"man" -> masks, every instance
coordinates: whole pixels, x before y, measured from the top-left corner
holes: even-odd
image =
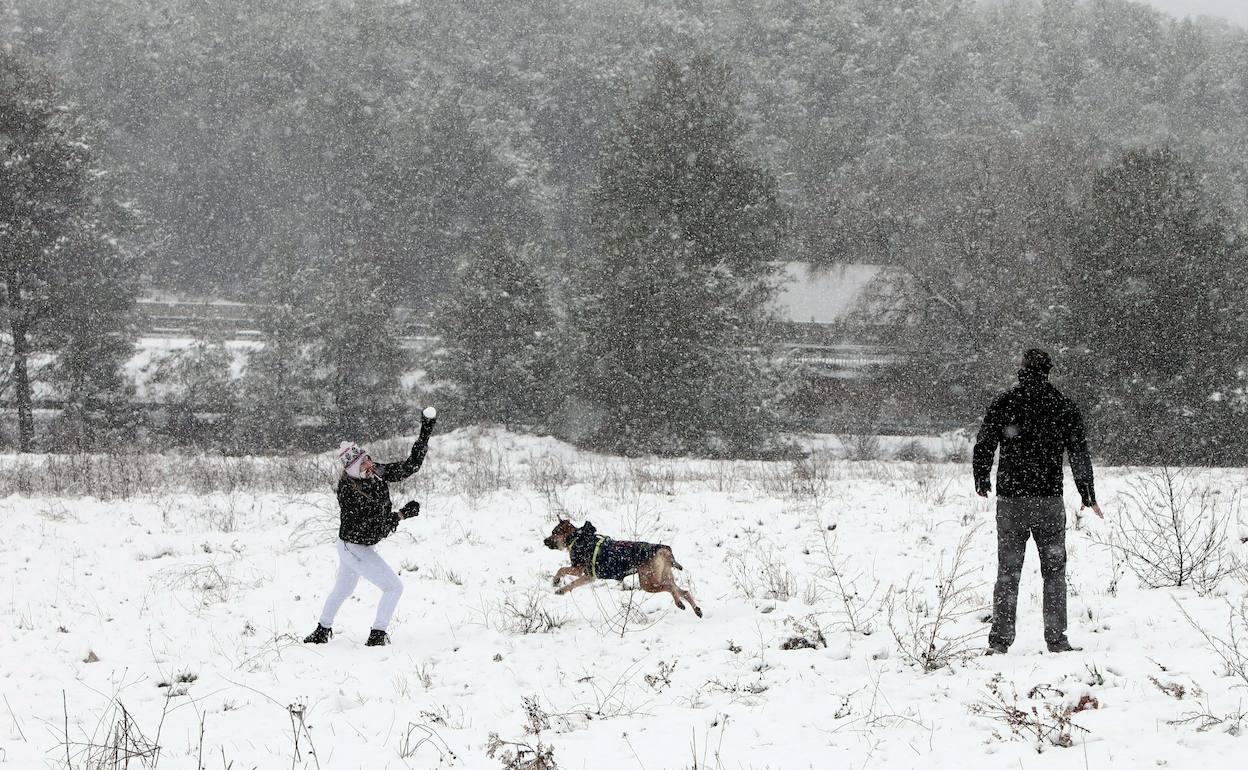
[[[1034,538],[1041,564],[1045,640],[1050,653],[1076,651],[1067,638],[1065,515],[1063,504],[1063,452],[1067,452],[1082,505],[1103,517],[1095,498],[1092,469],[1082,418],[1076,405],[1047,381],[1053,364],[1047,352],[1031,348],[1024,353],[1018,373],[1019,384],[996,398],[987,410],[973,451],[973,473],[977,495],[986,498],[991,490],[990,475],[996,450],[1000,447],[997,481],[998,572],[993,597],[992,625],[986,654],[1004,654],[1014,641],[1018,588],[1028,538]]]

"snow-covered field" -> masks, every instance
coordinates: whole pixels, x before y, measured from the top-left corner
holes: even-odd
[[[804,463],[631,461],[579,453],[552,440],[476,430],[435,436],[424,471],[394,491],[397,501],[420,498],[424,512],[379,547],[407,585],[386,649],[362,647],[379,592],[364,583],[341,612],[329,645],[303,646],[337,566],[331,542],[337,523],[327,454],[323,478],[290,460],[259,461],[252,475],[229,474],[229,491],[194,492],[193,461],[143,461],[157,477],[124,499],[15,494],[1,500],[0,767],[126,767],[99,747],[159,745],[159,761],[135,757],[130,768],[502,768],[505,745],[488,757],[490,737],[552,752],[548,769],[804,768],[1241,767],[1247,739],[1222,725],[1170,724],[1203,711],[1222,718],[1248,709],[1246,682],[1231,676],[1181,608],[1217,637],[1228,635],[1228,600],[1238,607],[1248,589],[1243,577],[1228,577],[1211,596],[1187,588],[1148,590],[1094,538],[1109,527],[1087,517],[1069,532],[1071,640],[1087,650],[1062,656],[1043,653],[1036,554],[1030,549],[1020,602],[1019,639],[1007,657],[973,657],[927,673],[908,659],[910,623],[933,619],[939,584],[967,589],[947,635],[981,647],[996,555],[990,503],[972,495],[969,466],[954,463],[850,462],[820,455]],[[669,600],[604,581],[562,597],[553,595],[549,578],[567,558],[541,545],[560,511],[593,521],[603,534],[669,543],[686,572],[676,574],[707,612],[702,621]],[[1064,730],[1038,741],[993,718],[1004,711],[992,688],[1009,704]],[[1128,484],[1148,471],[1100,470],[1099,495],[1110,517],[1121,514]],[[66,473],[67,465],[0,459],[11,486],[13,474]],[[1248,473],[1227,471],[1208,476],[1228,497],[1248,484]],[[963,537],[969,542],[961,578],[948,578],[950,560]],[[39,491],[66,481],[44,478],[29,485]],[[1233,525],[1226,547],[1244,549]],[[783,649],[800,636],[815,648]]]

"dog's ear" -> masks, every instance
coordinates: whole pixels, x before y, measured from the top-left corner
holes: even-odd
[[[564,522],[570,522],[570,517],[564,513],[561,512],[556,514],[559,521]]]

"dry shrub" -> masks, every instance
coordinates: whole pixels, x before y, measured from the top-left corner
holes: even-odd
[[[545,606],[549,596],[547,592],[537,587],[522,593],[508,592],[489,615],[492,621],[491,625],[499,632],[520,635],[538,633],[548,633],[563,626],[567,621],[567,617],[550,611]]]
[[[730,577],[744,599],[765,598],[786,602],[798,593],[797,581],[774,544],[765,541],[755,533],[750,544],[745,550],[730,552],[725,558],[725,564],[728,569]]]
[[[934,578],[935,594],[911,586],[909,579],[904,589],[891,591],[886,603],[889,627],[904,659],[928,672],[935,671],[973,656],[978,652],[972,641],[981,633],[978,628],[968,630],[962,627],[962,620],[983,612],[985,605],[978,592],[983,583],[977,580],[968,559],[970,544],[975,530],[971,529],[961,539],[947,568],[942,562]]]
[[[1222,635],[1211,632],[1194,619],[1176,599],[1175,602],[1184,618],[1205,640],[1206,648],[1211,651],[1220,663],[1223,675],[1239,679],[1244,685],[1248,685],[1248,597],[1245,597],[1238,608],[1228,602],[1228,616],[1226,633]]]
[[[801,618],[788,618],[785,623],[791,628],[793,635],[786,639],[781,645],[781,649],[785,650],[806,649],[819,649],[828,647],[826,636],[816,617],[812,614]]]
[[[1002,689],[1002,677],[999,673],[989,681],[987,697],[971,705],[969,709],[972,714],[983,716],[1006,725],[1014,736],[1034,741],[1037,753],[1049,746],[1068,748],[1073,745],[1075,732],[1088,733],[1087,729],[1074,723],[1073,716],[1084,711],[1098,709],[1100,705],[1095,697],[1085,694],[1074,703],[1054,702],[1045,699],[1053,696],[1064,701],[1067,695],[1060,690],[1043,684],[1033,687],[1026,696],[1028,703],[1019,704],[1019,696],[1012,686],[1008,696]]]
[[[847,560],[840,558],[836,538],[826,528],[822,533],[822,540],[824,563],[819,566],[817,573],[818,580],[835,595],[839,603],[844,628],[854,633],[869,635],[875,631],[875,624],[882,608],[876,597],[879,591],[879,580],[870,581],[860,574],[852,572]],[[869,582],[871,588],[859,587]]]
[[[550,717],[539,704],[536,696],[522,698],[525,715],[524,733],[532,739],[526,738],[509,741],[501,739],[496,731],[489,733],[486,748],[486,755],[492,759],[496,759],[501,763],[503,770],[559,770],[554,758],[554,747],[543,743],[542,732],[550,729]]]
[[[71,738],[68,732],[69,719],[67,703],[65,703],[65,729],[62,742],[66,770],[156,770],[161,752],[160,734],[168,708],[167,698],[158,722],[151,731],[151,738],[140,726],[128,709],[118,699],[113,698],[95,723],[95,733],[78,740]],[[101,729],[105,731],[103,735],[98,734]]]
[[[0,496],[19,495],[34,497],[93,497],[103,500],[132,499],[136,497],[181,492],[194,494],[229,493],[300,493],[324,490],[329,483],[324,458],[309,455],[290,457],[235,457],[121,452],[105,454],[58,454],[19,458],[5,464],[6,473],[0,473]]]
[[[486,450],[467,453],[457,459],[457,467],[452,477],[455,492],[462,494],[472,501],[493,493],[514,488],[514,476],[510,463],[506,456]]]
[[[1150,588],[1192,586],[1202,593],[1212,592],[1224,578],[1237,572],[1243,566],[1227,546],[1228,528],[1237,518],[1238,494],[1224,492],[1200,481],[1192,469],[1161,467],[1153,469],[1130,482],[1124,495],[1120,513],[1112,519],[1110,535],[1096,539],[1122,555],[1141,583]]]

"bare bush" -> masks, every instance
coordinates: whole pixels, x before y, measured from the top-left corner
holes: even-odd
[[[638,603],[639,590],[627,589],[621,592],[607,592],[595,591],[591,593],[597,612],[597,617],[585,616],[600,633],[614,635],[622,637],[626,634],[648,630],[655,625],[662,616],[651,616]]]
[[[160,735],[169,706],[167,698],[158,722],[149,737],[122,702],[115,698],[110,701],[96,723],[95,733],[77,740],[70,735],[67,699],[63,691],[64,729],[62,742],[66,770],[156,770],[161,752]],[[103,735],[98,734],[102,727],[105,731]]]
[[[1203,693],[1199,687],[1193,684],[1191,685],[1175,681],[1162,682],[1157,676],[1149,675],[1148,680],[1163,693],[1177,700],[1182,700],[1188,697],[1200,697]]]
[[[292,768],[299,762],[307,762],[303,758],[304,752],[313,759],[317,770],[320,770],[319,759],[312,740],[312,736],[305,721],[306,711],[306,704],[301,701],[297,701],[287,706],[287,711],[290,717],[293,743]]]
[[[683,475],[678,473],[677,464],[672,462],[652,462],[630,461],[627,466],[631,476],[633,492],[638,495],[649,493],[654,494],[671,495],[676,493],[677,485]]]
[[[179,492],[197,494],[244,492],[298,493],[324,490],[327,484],[324,459],[311,455],[288,457],[224,457],[199,454],[141,453],[118,452],[105,454],[57,454],[19,457],[5,464],[6,473],[0,474],[0,496],[17,494],[34,497],[72,497],[89,496],[104,500],[132,499],[139,496]]]
[[[661,692],[671,685],[671,676],[674,672],[676,668],[677,660],[675,659],[669,662],[661,660],[654,672],[644,675],[643,680],[656,692]]]
[[[743,598],[766,598],[778,601],[787,601],[795,596],[799,589],[796,579],[782,558],[776,546],[756,534],[751,537],[750,545],[744,550],[730,552],[724,559],[731,579]]]
[[[563,626],[567,621],[567,617],[548,610],[545,606],[549,595],[541,589],[534,588],[522,593],[508,592],[488,615],[492,621],[491,625],[499,632],[513,634],[548,633]]]
[[[793,635],[787,638],[781,645],[781,649],[785,650],[826,648],[828,644],[826,636],[816,617],[812,614],[801,618],[786,618],[786,623],[791,629]]]
[[[861,432],[837,435],[842,446],[845,459],[853,461],[869,461],[880,460],[883,456],[882,443],[878,434],[872,429],[867,427]]]
[[[559,770],[554,758],[554,747],[543,743],[542,736],[543,731],[550,729],[550,715],[543,710],[535,696],[522,698],[525,715],[524,733],[533,739],[525,738],[510,741],[501,739],[497,732],[490,732],[486,746],[486,753],[489,758],[499,760],[504,770]]]
[[[974,530],[970,530],[961,538],[947,567],[942,564],[938,567],[934,593],[912,586],[909,580],[901,590],[891,590],[886,602],[889,627],[904,659],[928,672],[934,671],[973,656],[977,653],[972,641],[980,632],[977,627],[968,630],[960,626],[963,620],[982,613],[987,605],[978,592],[981,585],[967,559]]]
[[[844,628],[854,633],[869,635],[874,632],[876,620],[882,609],[876,598],[879,591],[879,581],[869,581],[860,574],[851,572],[845,559],[840,558],[836,539],[830,530],[824,529],[822,533],[822,554],[825,562],[818,568],[817,578],[836,598],[839,603]],[[869,582],[871,587],[864,587]]]
[[[628,666],[613,676],[603,675],[596,668],[577,679],[577,683],[586,686],[588,693],[569,708],[559,708],[548,715],[558,720],[567,729],[571,729],[575,719],[585,722],[626,717],[635,717],[643,714],[642,710],[648,703],[644,696],[639,699],[633,682],[641,666],[641,661]]]
[[[475,500],[495,492],[513,488],[514,480],[512,469],[505,455],[498,454],[488,451],[474,451],[458,458],[458,468],[453,478],[457,493],[461,493],[471,500]]]
[[[923,443],[916,439],[912,439],[899,446],[893,453],[893,459],[898,461],[918,463],[929,463],[934,460],[934,456]]]
[[[1228,602],[1228,618],[1226,635],[1213,634],[1193,618],[1176,599],[1175,603],[1187,622],[1204,638],[1208,650],[1212,651],[1221,664],[1221,671],[1223,675],[1239,679],[1244,685],[1248,685],[1248,598],[1244,598],[1238,608]]]
[[[158,573],[157,580],[171,591],[186,590],[196,596],[200,607],[206,607],[227,601],[232,597],[239,586],[239,582],[230,576],[228,568],[224,570],[216,562],[190,567],[172,568]]]
[[[417,753],[423,748],[427,747],[437,755],[437,763],[432,767],[453,766],[459,758],[437,731],[428,725],[409,722],[399,741],[398,754],[400,758],[406,760],[416,758]]]
[[[817,510],[820,504],[825,501],[832,492],[832,483],[838,476],[838,469],[826,455],[813,455],[796,459],[787,464],[775,463],[762,464],[755,473],[760,487],[768,493],[794,500],[809,502]]]
[[[1073,718],[1076,713],[1100,708],[1097,699],[1085,694],[1074,703],[1066,703],[1066,693],[1041,683],[1027,693],[1027,700],[1033,702],[1020,704],[1018,695],[1012,686],[1008,695],[1003,691],[1001,674],[989,680],[987,697],[972,704],[969,709],[972,714],[983,716],[1006,725],[1014,736],[1034,741],[1037,753],[1049,746],[1068,747],[1073,745],[1075,732],[1088,733],[1087,729],[1074,723]],[[1055,703],[1048,697],[1060,699]]]
[[[1244,733],[1245,729],[1248,725],[1248,712],[1238,710],[1221,715],[1215,714],[1206,702],[1200,709],[1186,713],[1173,720],[1168,720],[1167,724],[1175,726],[1193,726],[1197,732],[1206,732],[1217,728],[1221,731],[1233,736],[1238,736]]]
[[[571,466],[560,457],[544,457],[533,460],[529,465],[528,480],[530,486],[544,497],[550,510],[559,513],[565,513],[565,507],[562,502],[561,493],[577,481],[573,475]]]
[[[316,513],[295,524],[291,529],[290,542],[291,548],[296,549],[318,546],[333,542],[339,533],[340,522],[336,500],[331,500],[321,505],[316,507]]]
[[[1151,588],[1192,586],[1203,593],[1212,592],[1225,577],[1234,573],[1243,566],[1227,547],[1228,526],[1237,519],[1238,497],[1233,493],[1224,493],[1198,481],[1191,469],[1159,467],[1133,480],[1124,494],[1121,513],[1114,518],[1109,536],[1097,536],[1098,542],[1122,554],[1127,564],[1143,584]]]

